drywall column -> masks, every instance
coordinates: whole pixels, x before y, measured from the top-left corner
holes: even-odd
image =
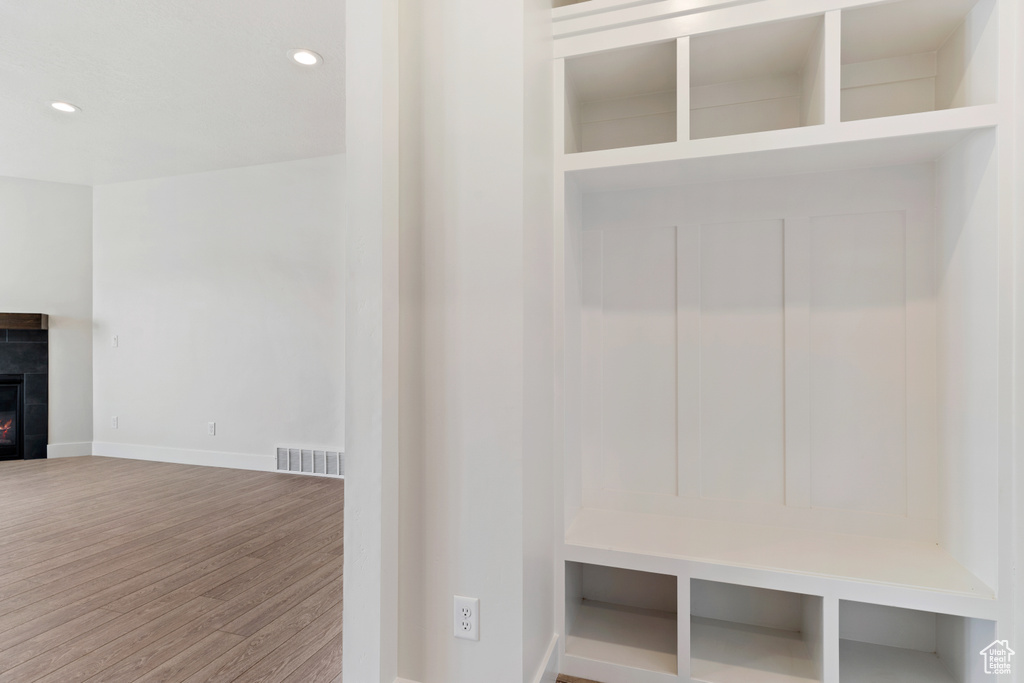
[[[1013,589],[1018,599],[1009,602],[1014,605],[1013,631],[1002,635],[1012,637],[1012,643],[1020,643],[1024,628],[1024,594],[1024,512],[1024,418],[1021,413],[1024,402],[1024,297],[1019,293],[1024,292],[1024,198],[1019,191],[1012,191],[1015,203],[1013,220],[1015,241],[1014,300],[1015,337],[1014,342],[1014,427],[1013,480],[1014,512],[1009,536],[1014,540],[1015,546],[1004,554],[1011,556],[1014,569]],[[1014,132],[1014,157],[1011,178],[1017,188],[1024,172],[1024,68],[1019,67],[1024,59],[1024,11],[1015,3],[1005,2],[998,7],[1000,12],[1014,13],[1013,42],[1015,53],[1011,61],[1015,65],[1013,110]]]
[[[523,234],[524,315],[523,530],[523,674],[528,683],[554,679],[557,645],[554,636],[555,580],[556,572],[554,551],[555,513],[555,330],[554,325],[555,285],[553,139],[553,85],[550,0],[527,0],[524,33],[524,211]]]
[[[420,509],[403,511],[418,519],[419,546],[399,549],[403,570],[420,574],[419,587],[401,596],[401,676],[424,683],[458,683],[487,680],[522,682],[522,291],[523,159],[522,136],[522,5],[512,2],[463,3],[452,0],[422,0],[418,65],[422,72],[422,228],[424,416],[422,450],[402,457],[422,459]],[[453,593],[480,598],[481,641],[454,640],[451,621]]]
[[[519,683],[543,672],[553,635],[552,478],[551,262],[550,69],[549,9],[540,2],[423,0],[401,3],[399,99],[400,180],[398,197],[400,246],[400,422],[399,627],[399,676],[422,683],[469,683],[482,680]],[[480,598],[480,642],[455,639],[452,632],[452,595]],[[349,118],[349,141],[366,134]],[[349,31],[361,34],[350,2]],[[353,174],[362,172],[350,147]],[[346,589],[359,590],[346,572]],[[359,483],[350,478],[348,496]],[[347,620],[346,631],[359,625]]]
[[[346,381],[346,462],[343,673],[345,681],[391,683],[397,675],[398,471],[397,347],[398,337],[398,100],[398,0],[349,0],[346,5],[346,123],[347,173],[351,179],[346,250],[346,367],[351,368]]]

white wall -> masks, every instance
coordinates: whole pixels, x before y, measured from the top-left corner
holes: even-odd
[[[0,308],[4,312],[44,313],[49,315],[49,439],[51,455],[79,455],[88,453],[88,444],[92,439],[92,274],[91,253],[92,191],[91,187],[0,177],[0,238],[5,256],[4,266],[0,270]]]
[[[275,447],[342,448],[344,441],[344,156],[335,156],[94,187],[94,400],[96,453],[273,469]],[[216,437],[206,433],[209,420],[217,423]],[[118,416],[119,429],[112,429],[111,416]],[[126,450],[121,444],[149,447]]]

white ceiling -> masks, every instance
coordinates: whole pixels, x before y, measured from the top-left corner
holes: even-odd
[[[0,0],[0,175],[83,184],[100,184],[336,154],[344,150],[344,0],[7,0]],[[309,48],[323,55],[324,63],[314,68],[301,67],[287,58],[288,49]],[[52,100],[68,101],[82,108],[78,114],[60,114],[49,107]]]

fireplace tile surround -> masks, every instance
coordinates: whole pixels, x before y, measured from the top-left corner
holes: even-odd
[[[48,430],[48,330],[0,329],[0,375],[22,375],[24,380],[24,423],[23,442],[25,459],[41,459],[47,456]]]

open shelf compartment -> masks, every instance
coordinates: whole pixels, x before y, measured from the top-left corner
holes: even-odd
[[[995,640],[994,622],[935,613],[848,601],[840,601],[839,611],[840,661],[840,683],[875,683],[881,680],[897,680],[903,683],[978,683],[990,678],[985,672],[980,652]]]
[[[586,55],[567,59],[565,69],[565,153],[573,153],[672,142],[677,140],[677,61],[676,40]]]
[[[995,103],[997,84],[996,0],[902,0],[846,10],[842,13],[841,82],[841,121],[848,121]]]
[[[747,683],[754,680],[765,683],[806,683],[822,680],[823,662],[823,602],[821,597],[695,579],[690,583],[691,679],[708,683]]]
[[[678,672],[678,635],[677,578],[674,576],[566,561],[566,654],[582,658],[673,675]]]
[[[690,83],[690,140],[813,125],[825,123],[825,67],[824,16],[813,16],[693,36],[689,39]]]

